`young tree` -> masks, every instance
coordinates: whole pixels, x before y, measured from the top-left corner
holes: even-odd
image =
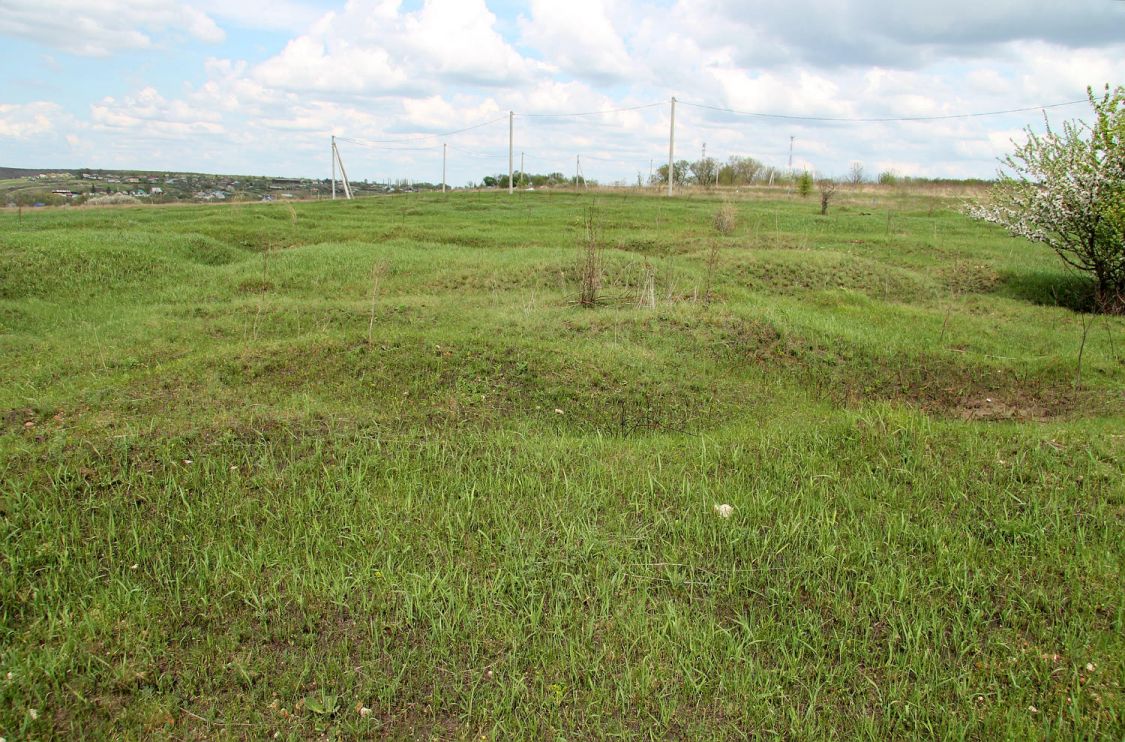
[[[865,178],[864,168],[862,163],[858,161],[853,161],[851,165],[848,176],[848,182],[853,186],[857,186],[863,183]]]
[[[1093,123],[1067,121],[1060,132],[1048,127],[1042,136],[1027,128],[1027,141],[1001,160],[1008,172],[1001,170],[998,180],[986,202],[968,208],[969,216],[1005,227],[1011,234],[1049,245],[1069,267],[1092,274],[1095,281],[1095,299],[1099,312],[1125,313],[1125,88],[1119,86],[1111,91],[1107,84],[1104,96],[1098,98],[1090,88],[1087,93],[1094,113]]]
[[[806,169],[797,180],[797,190],[799,195],[803,197],[807,197],[812,193],[814,181],[812,176]]]
[[[686,182],[690,166],[689,162],[685,160],[675,161],[673,169],[674,185],[681,185]],[[666,163],[658,168],[652,179],[653,184],[667,184],[668,180],[668,167]]]
[[[818,184],[820,195],[821,208],[820,213],[822,216],[827,214],[829,204],[836,191],[837,183],[834,179],[828,178],[819,180]]]
[[[693,178],[696,184],[709,187],[715,183],[717,172],[718,174],[718,163],[714,158],[706,157],[691,163],[690,168]]]
[[[734,175],[734,183],[739,185],[751,183],[763,170],[764,166],[761,162],[752,157],[732,156],[728,161],[729,167],[733,169]]]

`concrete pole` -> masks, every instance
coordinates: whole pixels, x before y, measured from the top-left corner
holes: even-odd
[[[524,181],[525,167],[525,153],[521,151],[521,165],[520,169],[521,177],[521,188]]]
[[[336,150],[336,157],[339,165],[345,196],[346,199],[351,200],[353,196],[343,162],[339,155],[338,148]]]
[[[510,110],[509,121],[509,186],[508,191],[510,195],[514,192],[513,176],[514,154],[514,112]]]
[[[669,154],[668,167],[668,192],[667,194],[670,198],[673,194],[674,172],[674,147],[675,117],[676,99],[673,95],[671,99],[670,132]]]
[[[442,192],[445,193],[446,191],[447,155],[447,144],[443,143],[443,154],[442,187]]]
[[[336,151],[335,136],[332,134],[331,141],[332,176],[331,191],[331,196],[332,200],[336,200]]]

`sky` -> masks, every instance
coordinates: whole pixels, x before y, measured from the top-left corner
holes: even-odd
[[[350,179],[441,181],[444,149],[449,184],[464,185],[508,169],[509,111],[514,111],[515,167],[538,172],[581,173],[604,182],[634,183],[668,160],[670,101],[676,96],[676,158],[748,156],[785,169],[792,149],[793,166],[826,177],[844,175],[856,161],[870,178],[884,171],[927,177],[989,177],[1024,130],[1089,116],[1086,87],[1125,84],[1125,0],[1114,0],[499,0],[0,0],[0,166],[52,169],[81,167],[328,177],[333,134]],[[937,118],[1030,108],[1006,115]]]

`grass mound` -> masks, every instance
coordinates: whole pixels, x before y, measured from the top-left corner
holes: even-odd
[[[741,736],[927,738],[1122,737],[1122,521],[1125,514],[1125,325],[1120,317],[1083,318],[1062,298],[1054,256],[965,220],[939,198],[844,193],[827,218],[799,199],[735,199],[724,234],[713,227],[718,200],[537,193],[432,195],[292,205],[56,210],[0,216],[0,732],[9,738],[126,737],[737,738]],[[583,214],[596,218],[601,262],[595,308],[578,306]]]

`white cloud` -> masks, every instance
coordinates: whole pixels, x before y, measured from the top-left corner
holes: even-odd
[[[195,0],[194,5],[212,17],[246,28],[302,32],[323,15],[324,11],[316,6],[293,0]]]
[[[118,100],[112,97],[105,98],[91,107],[91,119],[96,128],[116,130],[128,130],[162,138],[198,134],[221,134],[224,130],[219,114],[194,106],[183,100],[167,100],[154,89],[148,86],[135,95]]]
[[[120,51],[149,48],[155,44],[152,34],[171,35],[185,34],[200,41],[215,43],[224,40],[225,34],[208,15],[191,5],[173,0],[116,0],[112,2],[96,2],[89,0],[6,0],[0,7],[0,34],[29,39],[42,44],[83,56],[105,57]]]
[[[1125,43],[1120,43],[1108,50],[1088,49],[1069,49],[1037,42],[1014,44],[1010,52],[1020,59],[1019,89],[1025,96],[1046,95],[1046,100],[1080,96],[1086,87],[1091,85],[1098,89],[1106,83],[1120,83],[1125,80]]]
[[[95,56],[165,45],[179,37],[215,41],[223,36],[215,21],[256,29],[289,30],[288,40],[270,48],[223,49],[231,59],[195,59],[182,77],[203,79],[177,86],[151,84],[148,70],[183,62],[152,53],[130,73],[128,94],[95,91],[82,97],[80,120],[61,126],[61,106],[0,108],[0,134],[50,140],[65,151],[64,132],[79,137],[85,151],[144,166],[151,159],[190,170],[197,158],[211,157],[225,169],[313,174],[323,172],[328,135],[367,140],[406,139],[383,150],[344,143],[350,175],[408,176],[433,168],[442,140],[431,135],[502,117],[510,108],[523,115],[585,112],[659,102],[659,107],[576,118],[522,115],[516,118],[516,152],[527,151],[529,169],[572,171],[578,153],[590,177],[628,180],[667,157],[667,99],[674,93],[685,105],[677,109],[677,158],[697,158],[705,141],[709,155],[747,154],[784,167],[790,135],[796,137],[795,164],[827,174],[841,174],[856,159],[873,175],[886,167],[917,174],[990,175],[1022,125],[1042,125],[1039,113],[919,123],[853,123],[745,116],[686,105],[692,103],[794,117],[859,117],[934,116],[1022,107],[1082,97],[1086,85],[1125,80],[1125,45],[1108,32],[1125,17],[1125,3],[1079,0],[1064,5],[1038,0],[950,0],[942,6],[907,0],[760,0],[530,0],[521,14],[494,0],[340,0],[333,12],[323,12],[320,0],[116,0],[0,0],[0,33]],[[507,121],[450,137],[451,181],[507,168]],[[0,76],[0,85],[68,85],[65,63],[60,71],[38,71],[35,81]],[[1051,111],[1052,119],[1084,115],[1089,110],[1079,106]],[[30,146],[12,150],[24,158]]]
[[[16,139],[27,139],[54,133],[60,125],[72,123],[71,117],[57,104],[45,100],[24,104],[0,104],[0,137]]]
[[[623,39],[619,34],[603,0],[570,0],[564,3],[553,0],[531,0],[531,17],[520,19],[523,44],[535,48],[550,64],[578,77],[603,82],[614,82],[624,80],[633,74],[633,64]]]
[[[341,12],[327,14],[307,32],[291,41],[281,53],[257,66],[251,74],[266,85],[292,90],[346,93],[397,93],[410,97],[432,95],[444,85],[500,86],[524,84],[545,67],[520,56],[495,28],[496,19],[482,0],[426,0],[418,11],[401,11],[399,0],[350,0]]]

